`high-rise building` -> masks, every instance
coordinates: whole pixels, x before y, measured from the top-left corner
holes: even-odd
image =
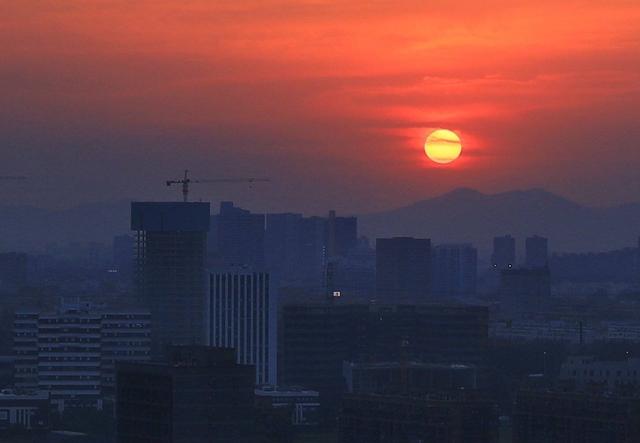
[[[491,258],[491,264],[494,269],[500,270],[512,268],[516,266],[516,250],[515,239],[510,235],[506,235],[499,237],[495,237],[493,241],[493,252]]]
[[[254,214],[249,211],[234,206],[233,202],[221,202],[219,214],[211,216],[211,232],[209,238],[209,249],[210,265],[214,267],[243,266],[249,266],[255,269],[263,269],[265,264],[264,250],[265,232],[265,216],[261,214]]]
[[[357,217],[340,217],[336,216],[336,212],[332,210],[329,214],[327,221],[327,253],[329,257],[341,256],[344,257],[358,245]]]
[[[148,311],[134,310],[108,310],[83,303],[64,304],[55,312],[42,312],[38,310],[21,310],[16,312],[14,322],[15,384],[18,389],[48,391],[51,396],[51,402],[60,412],[69,407],[103,408],[103,401],[113,395],[115,383],[115,363],[119,361],[144,361],[150,359],[150,315]]]
[[[408,237],[398,237],[386,239],[377,239],[376,244],[376,296],[378,300],[391,303],[402,302],[417,302],[426,300],[431,293],[430,281],[431,271],[431,241],[427,239],[419,239]]]
[[[141,304],[150,309],[154,324],[152,342],[153,353],[157,355],[162,354],[168,344],[202,344],[205,340],[204,313],[206,293],[206,281],[207,235],[210,217],[209,203],[171,202],[158,203],[148,202],[133,202],[131,208],[131,228],[135,233],[136,240],[135,261],[135,281],[137,295]]]
[[[256,385],[277,383],[277,294],[270,280],[269,274],[264,272],[252,272],[248,270],[237,269],[210,273],[210,291],[207,305],[208,335],[208,342],[210,346],[235,349],[238,364],[249,364],[256,366]]]
[[[433,248],[432,267],[432,293],[436,296],[443,297],[475,295],[477,282],[477,251],[471,244],[451,244],[449,245],[438,245]]]
[[[337,399],[344,386],[342,371],[343,361],[351,360],[359,353],[366,330],[369,309],[367,305],[333,304],[311,305],[302,304],[284,306],[282,316],[282,333],[283,355],[281,377],[284,384],[303,386],[320,391],[321,395],[330,400],[324,406],[328,406],[332,399]]]
[[[258,440],[255,435],[254,384],[255,376],[253,366],[237,364],[234,350],[199,346],[178,346],[169,348],[167,360],[143,363],[118,363],[117,373],[116,418],[118,443],[253,443]]]
[[[532,237],[527,237],[525,244],[525,265],[529,268],[546,268],[548,265],[548,239],[537,235]]]
[[[338,258],[343,258],[358,245],[356,217],[338,217],[332,210],[327,217],[304,217],[300,214],[270,214],[266,215],[265,250],[267,268],[278,277],[278,281],[284,285],[297,285],[318,288],[325,287],[326,268],[329,261]]]

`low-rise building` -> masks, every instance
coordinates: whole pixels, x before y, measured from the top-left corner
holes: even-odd
[[[256,402],[259,406],[268,407],[275,409],[288,409],[291,419],[291,424],[295,426],[313,426],[319,424],[319,417],[320,401],[318,391],[311,390],[298,387],[285,387],[269,385],[265,385],[255,389]]]
[[[0,391],[0,430],[15,428],[22,428],[26,430],[43,430],[49,428],[49,416],[50,404],[49,393],[45,392],[19,393],[7,389]]]

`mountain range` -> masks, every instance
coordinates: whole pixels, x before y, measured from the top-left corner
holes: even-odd
[[[484,255],[491,249],[492,237],[509,233],[518,239],[518,247],[522,252],[524,237],[536,234],[550,238],[550,250],[557,252],[603,251],[636,246],[640,232],[640,202],[608,207],[587,207],[541,189],[520,190],[493,194],[488,194],[463,187],[437,197],[423,200],[407,206],[382,212],[359,215],[359,232],[370,238],[398,236],[430,237],[434,243],[474,243]],[[109,244],[114,236],[129,232],[129,200],[88,204],[62,210],[49,210],[25,206],[0,205],[0,250],[38,251],[51,243],[89,242],[93,241]]]
[[[520,190],[493,194],[485,194],[472,189],[461,188],[438,197],[420,201],[408,206],[388,211],[364,215],[359,218],[360,232],[370,238],[394,236],[414,236],[431,238],[434,243],[454,243],[465,242],[474,243],[484,254],[491,250],[493,237],[506,234],[516,237],[520,251],[524,248],[524,238],[531,235],[539,235],[549,238],[549,248],[555,252],[570,252],[603,251],[637,246],[640,233],[640,202],[609,207],[593,207],[583,206],[567,199],[541,189]]]

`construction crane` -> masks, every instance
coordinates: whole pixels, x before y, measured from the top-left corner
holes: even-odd
[[[176,184],[182,185],[183,202],[188,202],[189,186],[192,183],[245,183],[264,182],[268,182],[271,180],[267,178],[237,178],[215,179],[191,179],[188,175],[190,170],[184,170],[184,176],[182,179],[174,180],[167,180],[165,185],[170,186]]]

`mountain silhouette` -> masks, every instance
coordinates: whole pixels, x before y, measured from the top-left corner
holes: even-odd
[[[579,252],[612,250],[636,245],[640,229],[640,202],[610,207],[587,207],[542,189],[519,190],[494,194],[485,194],[469,188],[460,188],[440,196],[417,202],[408,206],[392,210],[359,216],[360,232],[371,239],[394,236],[410,236],[431,238],[434,243],[469,242],[475,244],[484,255],[491,250],[493,236],[509,234],[516,236],[519,255],[523,252],[525,237],[536,234],[550,238],[550,251],[563,252]]]

